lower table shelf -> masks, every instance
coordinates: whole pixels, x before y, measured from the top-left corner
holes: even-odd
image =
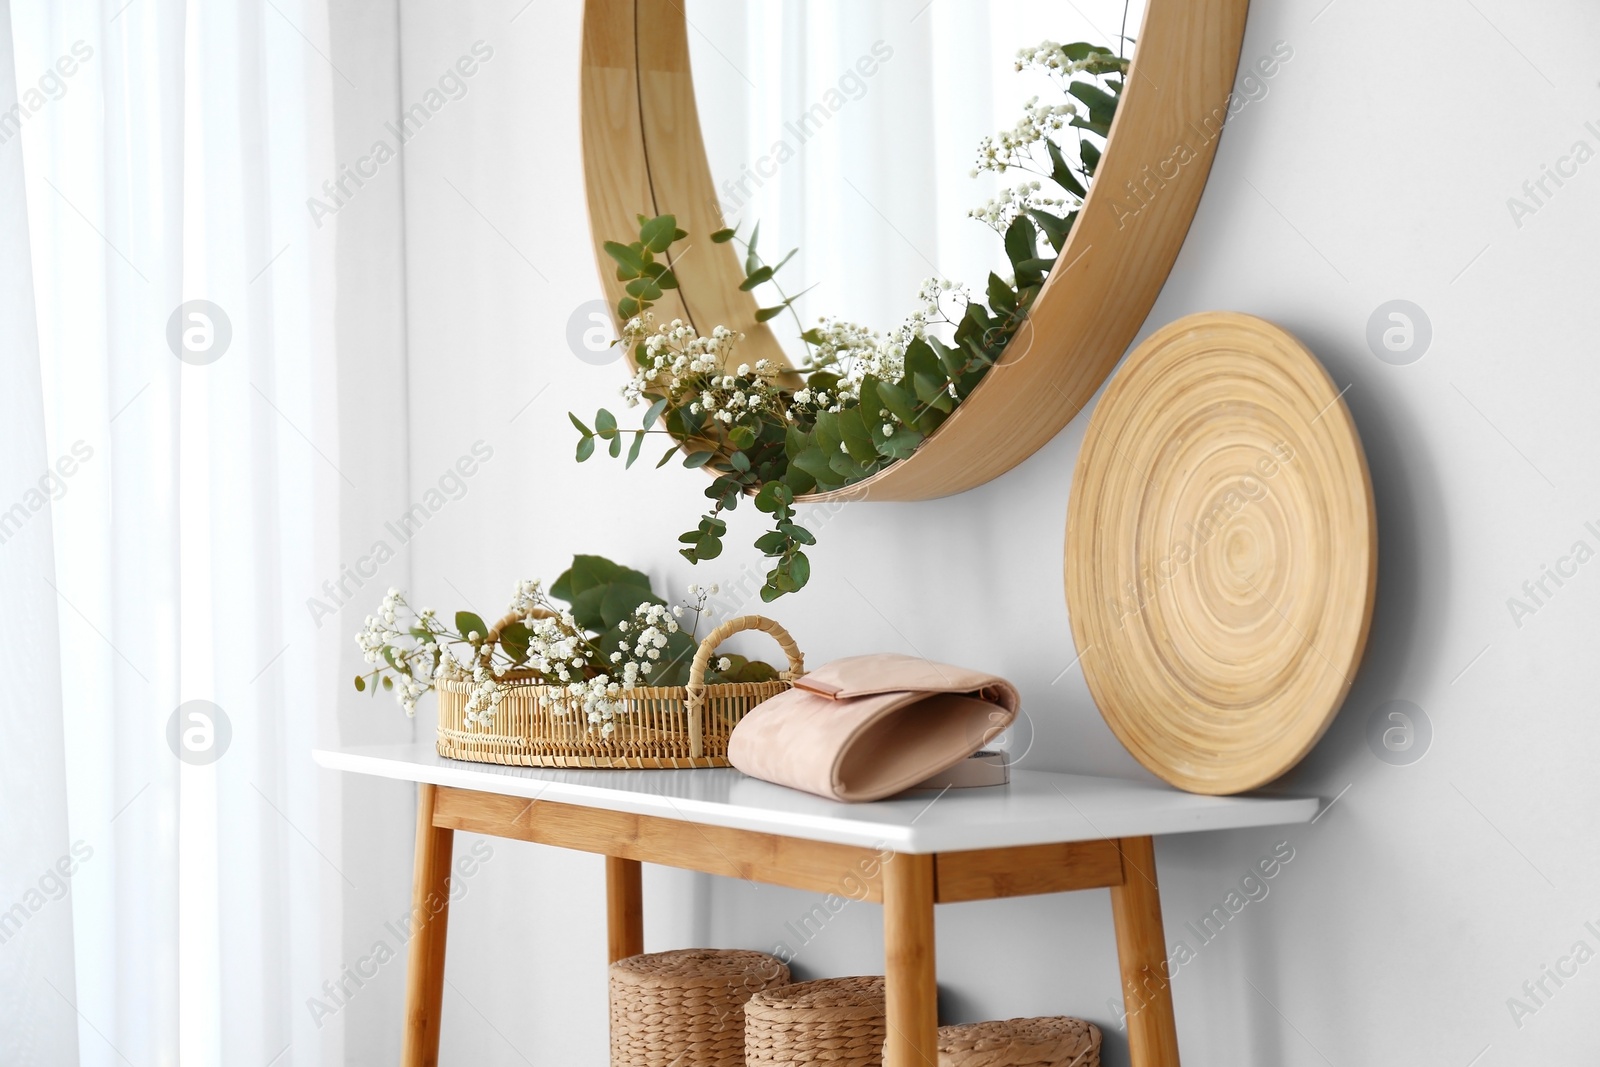
[[[1177,1067],[1178,1055],[1152,839],[1148,836],[916,854],[841,844],[672,819],[423,784],[419,786],[413,905],[419,928],[410,945],[404,1067],[437,1065],[453,834],[458,830],[605,855],[609,961],[643,952],[642,863],[647,862],[813,891],[844,894],[883,905],[887,1020],[886,1067],[918,1067],[937,1062],[936,904],[1109,887],[1125,998],[1130,1051],[1134,1067]]]

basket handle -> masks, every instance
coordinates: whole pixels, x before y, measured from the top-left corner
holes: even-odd
[[[758,630],[768,634],[776,640],[788,658],[788,669],[779,674],[781,680],[790,681],[805,674],[803,655],[791,635],[777,622],[762,616],[750,615],[728,620],[712,631],[700,644],[692,664],[686,689],[690,736],[690,756],[697,757],[703,756],[703,726],[705,691],[705,675],[713,655],[724,640],[741,631]]]
[[[491,626],[484,639],[484,645],[496,643],[504,629],[514,623],[522,621],[526,618],[555,618],[556,614],[546,609],[535,607],[529,613],[511,612],[507,614]]]

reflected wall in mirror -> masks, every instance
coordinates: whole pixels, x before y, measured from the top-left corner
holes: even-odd
[[[807,328],[826,315],[887,333],[919,309],[918,291],[928,277],[961,283],[985,295],[988,272],[1013,277],[1000,235],[1016,214],[1017,196],[1053,219],[1071,218],[1086,186],[1084,160],[1097,161],[1106,142],[1093,121],[1120,92],[1123,73],[1112,63],[1088,62],[1072,70],[1092,50],[1121,60],[1131,57],[1144,6],[1142,0],[1088,0],[1074,6],[1026,0],[895,0],[869,4],[685,0],[694,91],[718,212],[746,235],[760,222],[759,248],[774,259],[798,249],[779,277],[785,293],[806,293],[794,305]],[[801,367],[812,359],[788,315],[771,323],[790,361]],[[1045,131],[1061,146],[1068,184],[1054,182],[1052,161],[1036,137]],[[1027,148],[1014,153],[1003,150],[1019,133]],[[761,294],[767,307],[782,300],[776,291]],[[1040,241],[1040,254],[1053,257],[1051,245]]]

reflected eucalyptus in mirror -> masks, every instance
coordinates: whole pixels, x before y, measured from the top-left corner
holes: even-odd
[[[639,231],[603,245],[625,290],[616,307],[635,372],[623,392],[630,405],[646,406],[638,428],[625,430],[610,410],[597,411],[592,428],[574,415],[580,462],[592,456],[599,443],[632,466],[651,433],[670,439],[657,467],[681,454],[684,467],[704,467],[714,477],[704,494],[711,502],[695,528],[680,536],[681,554],[694,563],[721,555],[728,513],[747,495],[771,521],[755,546],[774,562],[760,593],[766,602],[804,587],[809,578],[811,533],[796,522],[796,497],[846,488],[911,455],[977,386],[1021,327],[1065,244],[1095,175],[1124,87],[1130,62],[1111,46],[1047,41],[1017,53],[1016,70],[1046,73],[1054,81],[1060,97],[1045,104],[1030,98],[1017,125],[981,140],[972,174],[1021,175],[1021,180],[969,213],[999,234],[1008,271],[991,271],[979,295],[945,279],[929,278],[920,287],[917,307],[897,328],[884,332],[828,315],[807,327],[781,274],[796,252],[767,258],[758,222],[691,236],[672,214],[638,217]],[[761,357],[747,364],[738,357],[743,335],[721,324],[703,332],[681,317],[659,322],[652,308],[679,284],[672,265],[680,242],[708,239],[736,247],[743,268],[740,289],[757,297],[757,323],[791,322],[798,348],[792,369]]]

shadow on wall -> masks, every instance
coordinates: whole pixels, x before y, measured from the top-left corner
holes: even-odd
[[[1435,661],[1443,651],[1421,625],[1423,596],[1448,597],[1448,583],[1436,579],[1448,555],[1445,526],[1425,528],[1424,516],[1448,514],[1422,436],[1413,432],[1397,410],[1394,390],[1379,388],[1381,375],[1393,369],[1338,339],[1303,323],[1286,323],[1286,327],[1304,339],[1340,387],[1350,386],[1345,398],[1360,434],[1372,479],[1377,518],[1379,551],[1378,580],[1372,624],[1363,662],[1337,719],[1316,750],[1281,782],[1286,791],[1305,791],[1348,772],[1350,761],[1371,758],[1365,737],[1369,715],[1388,701],[1405,696],[1405,676],[1416,672],[1416,664]],[[1435,616],[1445,605],[1431,604]]]

